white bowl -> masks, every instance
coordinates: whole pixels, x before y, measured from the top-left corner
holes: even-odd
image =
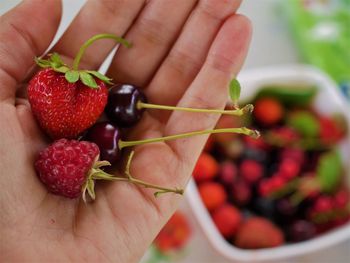
[[[294,257],[310,253],[336,244],[350,238],[350,223],[337,228],[311,240],[293,244],[289,244],[274,248],[253,250],[244,250],[236,247],[230,244],[221,236],[201,200],[195,183],[192,179],[188,186],[186,193],[187,199],[198,221],[209,241],[216,250],[225,257],[231,260],[236,260],[253,262],[260,261],[283,259]],[[340,93],[335,83],[320,71],[310,66],[297,65],[291,66],[282,66],[248,70],[241,73],[238,78],[242,86],[242,93],[241,100],[245,101],[254,95],[263,85],[278,84],[309,84],[314,85],[320,89],[314,101],[314,107],[320,112],[324,114],[329,114],[333,112],[337,112],[341,113],[346,117],[348,126],[350,129],[350,107]],[[342,154],[343,162],[346,167],[347,175],[347,182],[350,187],[350,171],[349,167],[350,153],[350,138],[349,134],[340,147]]]

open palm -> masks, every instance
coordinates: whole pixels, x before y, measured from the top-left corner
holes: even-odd
[[[47,144],[31,113],[29,104],[23,97],[23,87],[34,65],[33,58],[42,54],[48,47],[57,29],[61,15],[61,1],[33,1],[24,2],[0,18],[0,175],[0,259],[5,261],[44,262],[90,261],[95,262],[137,262],[175,209],[181,197],[173,194],[167,194],[155,199],[152,190],[139,188],[123,182],[98,183],[96,191],[97,201],[85,205],[81,200],[72,200],[49,194],[36,176],[33,166],[36,154]],[[107,74],[117,82],[127,82],[143,87],[150,103],[211,108],[223,108],[227,97],[227,83],[237,73],[243,62],[250,37],[250,25],[245,17],[234,14],[240,4],[240,0],[186,0],[174,1],[168,0],[96,1],[92,0],[87,2],[64,35],[52,49],[64,57],[69,64],[82,43],[94,34],[111,33],[123,36],[134,44],[131,49],[119,48]],[[131,170],[132,176],[154,183],[170,187],[185,187],[196,160],[206,140],[206,135],[192,138],[137,147]],[[147,111],[139,125],[130,131],[129,138],[137,139],[161,136],[211,128],[215,125],[218,117],[205,114],[174,112]],[[96,70],[115,45],[112,40],[103,40],[88,48],[80,67]]]

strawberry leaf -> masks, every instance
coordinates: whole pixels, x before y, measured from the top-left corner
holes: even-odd
[[[51,67],[51,62],[48,60],[46,60],[41,58],[35,57],[34,60],[38,66],[43,67],[41,68],[46,68]]]
[[[80,80],[87,86],[91,88],[95,88],[94,89],[98,88],[98,86],[95,80],[89,73],[82,71],[78,74],[80,75]]]
[[[68,82],[73,83],[77,82],[79,80],[79,76],[80,76],[79,72],[74,70],[69,70],[65,72],[65,78]]]
[[[51,62],[52,62],[57,65],[64,65],[64,64],[60,57],[58,53],[52,53],[50,56],[50,58]]]
[[[319,180],[321,187],[323,190],[328,192],[333,190],[338,184],[341,178],[342,172],[342,166],[340,154],[337,152],[332,152],[324,154],[323,154],[320,159],[316,170],[317,179]]]
[[[85,71],[92,75],[104,82],[108,84],[113,85],[113,83],[111,81],[112,79],[104,75],[97,71]]]
[[[237,79],[232,79],[229,86],[229,91],[230,97],[235,107],[238,107],[238,100],[240,96],[241,91],[241,87],[240,84]]]
[[[70,70],[67,66],[60,66],[62,67],[54,68],[54,71],[62,73],[65,73]]]

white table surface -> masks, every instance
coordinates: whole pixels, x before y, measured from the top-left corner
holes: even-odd
[[[289,64],[298,63],[299,61],[297,53],[293,45],[293,41],[289,35],[285,23],[281,20],[276,11],[276,5],[280,0],[244,0],[241,8],[239,12],[246,15],[252,20],[254,30],[252,42],[248,57],[243,69],[246,68],[254,68],[268,65]],[[230,262],[223,258],[213,250],[196,223],[192,213],[185,201],[181,206],[181,209],[186,212],[191,223],[194,233],[193,237],[189,245],[188,253],[185,258],[177,262],[186,263],[225,263]],[[309,255],[286,261],[284,262],[317,263],[343,263],[350,262],[350,241],[338,245]],[[55,40],[62,34],[86,0],[63,0],[63,18],[57,34]],[[15,5],[21,1],[17,0],[0,0],[0,15],[4,13]]]

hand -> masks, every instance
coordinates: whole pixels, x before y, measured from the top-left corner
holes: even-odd
[[[72,200],[49,194],[39,180],[33,168],[35,156],[47,143],[39,129],[22,91],[34,65],[33,58],[45,52],[57,29],[61,15],[61,1],[25,1],[0,18],[0,169],[1,173],[0,190],[0,257],[3,261],[40,262],[137,262],[175,209],[181,197],[173,194],[166,194],[156,199],[151,190],[120,182],[99,183],[96,190],[97,201],[85,205],[81,200]],[[82,43],[93,35],[100,33],[111,33],[123,36],[134,44],[131,49],[120,47],[108,71],[108,75],[118,82],[127,82],[143,87],[150,102],[189,107],[223,108],[227,99],[228,81],[237,74],[244,60],[251,33],[250,24],[246,18],[235,14],[241,0],[187,0],[173,1],[167,0],[97,1],[89,0],[52,50],[60,53],[69,64]],[[194,165],[206,140],[206,135],[192,138],[137,147],[130,171],[133,176],[153,183],[171,187],[184,187],[189,179]],[[179,112],[167,113],[156,111],[147,111],[139,125],[130,133],[130,138],[146,138],[212,128],[219,116]],[[97,69],[115,44],[110,40],[103,40],[88,48],[80,68]]]

